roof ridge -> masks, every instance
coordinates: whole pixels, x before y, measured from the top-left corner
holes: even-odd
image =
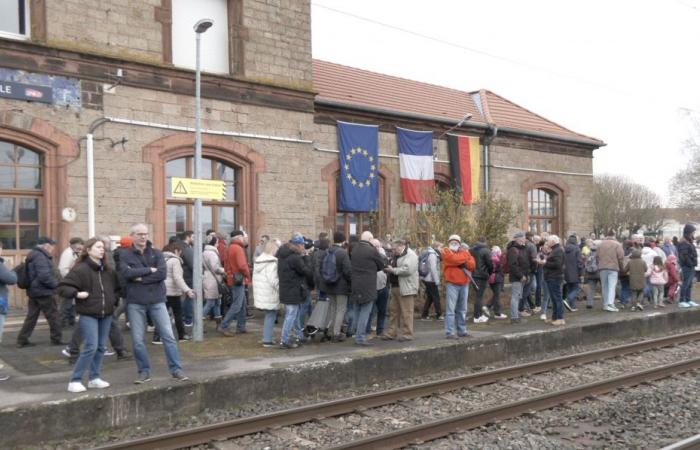
[[[480,89],[479,92],[479,96],[484,112],[485,119],[486,119],[488,124],[494,124],[494,121],[492,116],[491,115],[490,110],[487,99],[487,95],[486,94],[491,91],[489,91],[485,89]]]

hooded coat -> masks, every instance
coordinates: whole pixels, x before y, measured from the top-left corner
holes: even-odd
[[[165,284],[167,296],[181,296],[190,290],[190,288],[185,281],[184,277],[183,262],[182,258],[171,252],[162,252],[166,263],[166,277]]]
[[[625,268],[625,272],[629,275],[630,281],[630,289],[638,291],[644,289],[646,285],[646,277],[651,274],[651,270],[641,256],[641,251],[638,249],[634,249],[631,254],[628,262]]]
[[[693,224],[686,224],[683,230],[683,237],[679,242],[678,247],[678,261],[681,267],[694,268],[698,265],[697,251],[691,237],[696,230],[696,228]]]
[[[220,260],[218,248],[211,245],[206,245],[202,253],[203,275],[202,282],[205,299],[219,299],[219,283],[223,282],[225,274],[223,266]]]
[[[279,249],[277,254],[278,264],[279,292],[280,302],[284,304],[299,304],[305,301],[309,293],[309,285],[313,286],[313,273],[308,256],[303,256],[289,244],[285,244]]]
[[[254,305],[257,309],[266,310],[275,310],[279,308],[280,302],[278,267],[278,260],[275,256],[262,252],[256,259],[254,263],[252,279],[254,294]]]
[[[564,276],[565,282],[570,283],[579,282],[583,271],[583,263],[580,249],[576,242],[576,238],[572,235],[567,241],[564,252],[564,259],[565,271]]]

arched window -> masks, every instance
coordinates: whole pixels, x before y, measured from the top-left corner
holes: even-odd
[[[239,180],[240,176],[238,168],[213,159],[202,158],[201,179],[220,180],[225,181],[226,195],[224,201],[202,201],[202,230],[213,229],[226,236],[239,226]],[[193,229],[193,211],[194,201],[189,199],[172,198],[171,193],[171,177],[193,178],[193,157],[185,157],[167,161],[165,173],[166,211],[166,239],[183,231]]]
[[[560,195],[552,190],[540,187],[529,189],[527,196],[528,230],[535,234],[541,234],[543,231],[551,234],[559,234]]]
[[[24,147],[5,141],[0,141],[0,239],[3,243],[3,247],[9,251],[31,249],[35,244],[40,231],[40,222],[42,218],[41,208],[43,193],[42,168],[42,159],[41,154]]]

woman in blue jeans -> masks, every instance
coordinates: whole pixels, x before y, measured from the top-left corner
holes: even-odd
[[[82,252],[73,268],[59,284],[58,293],[63,298],[76,298],[76,311],[80,315],[79,326],[84,339],[83,347],[79,357],[75,364],[67,390],[74,393],[84,392],[86,388],[82,382],[83,373],[89,369],[88,388],[107,388],[111,384],[101,379],[100,373],[113,313],[116,306],[118,285],[115,271],[109,266],[105,256],[105,250],[104,243],[100,240],[93,238],[86,242]]]
[[[278,261],[275,255],[279,247],[277,240],[269,240],[264,246],[261,254],[255,259],[252,278],[254,294],[254,307],[265,312],[262,343],[263,347],[273,347],[277,345],[274,340],[273,334],[274,330],[274,325],[280,304],[279,295]]]

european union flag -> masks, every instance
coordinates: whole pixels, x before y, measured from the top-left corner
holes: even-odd
[[[378,210],[379,163],[378,158],[378,126],[347,123],[338,121],[337,126],[340,154],[340,192],[338,208],[342,211],[353,212],[364,212]]]

